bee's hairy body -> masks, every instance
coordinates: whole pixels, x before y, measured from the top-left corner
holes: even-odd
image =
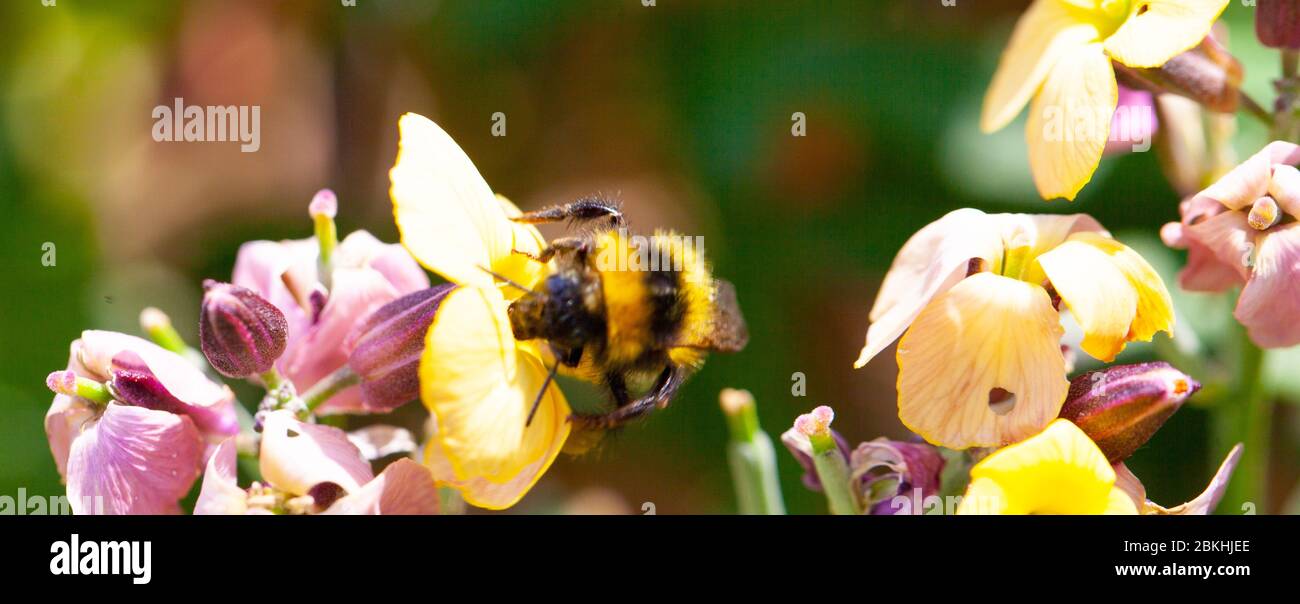
[[[552,270],[528,293],[510,306],[511,327],[517,339],[545,339],[564,373],[607,386],[619,409],[607,414],[574,417],[589,428],[610,428],[665,404],[685,378],[702,364],[708,350],[735,351],[743,347],[748,338],[730,285],[714,280],[709,267],[692,239],[661,231],[647,237],[630,236],[623,227],[617,209],[597,201],[582,200],[571,205],[523,216],[522,220],[555,220],[557,216],[570,218],[582,212],[615,216],[612,225],[583,236],[554,240],[538,261],[553,261]],[[634,400],[628,385],[638,386],[653,381],[648,394]]]

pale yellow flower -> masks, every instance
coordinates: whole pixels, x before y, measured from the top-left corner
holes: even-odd
[[[546,379],[549,355],[534,343],[515,340],[507,313],[509,302],[524,292],[498,281],[488,270],[522,286],[533,287],[547,268],[527,256],[539,254],[546,242],[534,227],[509,220],[520,211],[505,199],[495,195],[465,153],[442,129],[425,117],[408,113],[399,120],[400,144],[397,161],[390,174],[394,214],[404,245],[422,265],[458,285],[441,303],[427,336],[420,366],[421,398],[434,417],[435,431],[425,450],[425,460],[439,482],[459,489],[470,504],[496,510],[513,505],[531,488],[557,456],[570,432],[568,403],[554,382],[548,386],[531,424],[525,420]]]
[[[1061,348],[1061,313],[1067,309],[1084,332],[1083,352],[1108,363],[1131,341],[1150,340],[1157,331],[1171,332],[1174,320],[1171,300],[1160,277],[1136,252],[1114,240],[1096,221],[1085,215],[985,214],[972,208],[954,211],[917,232],[901,249],[883,283],[870,314],[871,324],[856,367],[863,366],[898,338],[898,413],[904,424],[933,444],[956,449],[1008,445],[1038,432],[1058,415],[1067,393],[1066,364]]]
[[[983,132],[996,132],[1014,119],[1032,98],[1026,136],[1032,173],[1042,198],[1074,198],[1095,172],[1107,141],[1119,94],[1112,60],[1134,68],[1155,68],[1201,42],[1230,0],[1036,0],[1018,22],[985,97],[981,122]]]

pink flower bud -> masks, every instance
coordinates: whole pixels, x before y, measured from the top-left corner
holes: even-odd
[[[288,327],[283,312],[247,288],[208,280],[204,285],[206,292],[202,303],[199,333],[202,351],[214,368],[226,377],[243,378],[263,373],[271,369],[285,349]]]
[[[1163,361],[1132,365],[1117,366],[1084,374],[1073,380],[1059,417],[1072,421],[1095,442],[1112,464],[1122,462],[1148,441],[1170,416],[1180,408],[1183,402],[1200,388],[1200,383]]]

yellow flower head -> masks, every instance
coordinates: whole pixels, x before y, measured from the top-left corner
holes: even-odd
[[[459,489],[470,504],[498,510],[513,505],[532,487],[557,456],[569,434],[569,406],[558,387],[550,383],[531,423],[525,426],[530,407],[547,379],[544,351],[534,343],[515,340],[506,310],[510,301],[523,293],[498,282],[486,269],[528,288],[537,283],[546,267],[528,257],[539,253],[546,243],[534,226],[512,222],[509,218],[520,213],[510,202],[494,194],[465,153],[441,128],[423,116],[408,113],[399,120],[400,142],[396,163],[390,172],[390,195],[403,244],[422,265],[458,285],[442,302],[426,337],[420,365],[421,397],[437,425],[425,451],[426,462],[439,482]]]
[[[990,454],[971,469],[971,481],[957,510],[957,514],[1003,514],[1008,515],[1047,514],[1093,515],[1100,514],[1137,514],[1137,508],[1131,496],[1116,484],[1117,474],[1098,447],[1077,427],[1067,420],[1059,419],[1051,423],[1043,432]]]
[[[1036,0],[1018,22],[985,97],[981,122],[984,132],[1000,131],[1033,98],[1026,133],[1032,173],[1040,194],[1046,199],[1061,197],[1073,199],[1095,172],[1109,135],[1119,93],[1111,60],[1136,68],[1155,68],[1201,42],[1230,0]]]
[[[1112,238],[1096,221],[1085,215],[985,214],[972,208],[954,211],[916,233],[902,248],[886,276],[870,314],[871,324],[856,367],[862,367],[902,334],[897,351],[899,419],[931,443],[955,449],[1006,445],[1037,433],[1058,415],[1069,388],[1061,345],[1061,311],[1068,309],[1085,334],[1080,348],[1097,359],[1110,362],[1130,341],[1149,341],[1158,330],[1171,333],[1174,320],[1171,299],[1161,279],[1140,255]]]

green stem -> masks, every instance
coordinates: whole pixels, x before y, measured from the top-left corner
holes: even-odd
[[[784,515],[785,509],[777,472],[776,452],[771,438],[761,429],[753,398],[747,392],[727,390],[722,393],[722,405],[727,421],[731,438],[727,448],[727,454],[741,515]]]
[[[345,365],[319,381],[300,396],[308,412],[312,412],[322,404],[336,394],[345,389],[360,382],[360,376]]]
[[[277,390],[285,383],[285,379],[274,366],[269,370],[259,375],[267,391],[273,391]]]
[[[831,435],[825,434],[810,437],[813,447],[813,459],[820,483],[827,498],[831,513],[837,515],[858,515],[860,512],[857,500],[850,488],[850,477],[847,463]]]
[[[1265,357],[1264,352],[1250,340],[1244,328],[1239,328],[1237,373],[1229,397],[1218,402],[1215,411],[1216,447],[1212,453],[1215,461],[1238,442],[1245,444],[1245,451],[1218,509],[1229,515],[1241,513],[1247,504],[1252,504],[1256,510],[1261,510],[1266,503],[1272,408],[1273,402],[1266,392],[1262,381]]]

